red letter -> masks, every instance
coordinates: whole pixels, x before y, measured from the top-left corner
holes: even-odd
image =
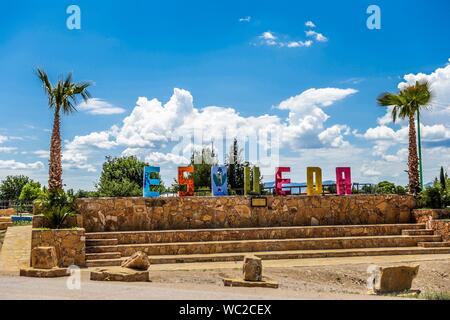
[[[337,194],[340,195],[348,195],[352,194],[352,187],[351,172],[351,168],[349,167],[339,167],[337,168],[336,169],[336,176]]]
[[[283,188],[283,184],[287,184],[291,183],[291,179],[283,179],[282,174],[284,172],[291,172],[290,167],[278,167],[280,168],[276,168],[275,183],[275,191],[276,195],[282,195],[280,196],[290,195],[292,191],[284,191]]]

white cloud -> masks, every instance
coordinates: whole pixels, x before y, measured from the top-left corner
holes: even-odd
[[[17,151],[17,148],[15,147],[0,147],[0,153],[11,153]]]
[[[262,44],[270,46],[274,46],[278,45],[277,37],[271,32],[269,31],[265,31],[267,32],[263,32],[259,37],[261,40],[262,38]]]
[[[313,23],[315,22],[309,21],[308,20],[305,24],[306,27],[310,28],[314,28],[317,26]]]
[[[320,141],[325,145],[336,148],[347,146],[349,145],[349,142],[344,140],[344,136],[350,134],[350,129],[348,126],[344,125],[335,125],[323,131],[318,135]]]
[[[104,100],[96,98],[92,98],[87,101],[80,103],[77,107],[79,110],[87,112],[88,114],[97,115],[108,115],[121,114],[127,111],[123,108],[117,107]]]
[[[381,172],[374,169],[370,166],[366,165],[363,165],[361,168],[361,172],[362,176],[369,177],[377,177],[381,175],[382,174]]]
[[[311,30],[305,32],[308,37],[316,38],[314,39],[319,42],[324,42],[328,41],[328,38],[326,37],[321,33],[316,32]]]
[[[49,154],[50,154],[48,150],[36,150],[38,151],[34,151],[33,154],[40,158],[46,159],[49,158]]]
[[[84,146],[92,146],[101,149],[111,149],[117,145],[115,141],[110,139],[115,137],[114,131],[115,127],[110,131],[93,132],[87,135],[83,136],[76,136],[70,143],[66,145],[66,148],[78,149]]]
[[[15,160],[0,160],[0,169],[19,170],[39,170],[43,168],[44,164],[40,161],[32,163],[27,163],[19,162]]]
[[[260,41],[260,45],[273,46],[291,48],[311,47],[315,41],[309,40],[296,40],[298,41],[289,40],[290,36],[282,35],[278,36],[271,31],[267,31],[262,33],[259,37]],[[308,37],[312,37],[318,42],[325,42],[329,39],[321,33],[311,30],[304,31]],[[304,24],[308,27],[315,27],[315,25],[310,21]]]
[[[291,48],[304,47],[309,47],[313,45],[313,42],[309,40],[305,41],[295,41],[289,42],[287,43],[287,47]]]
[[[310,89],[296,96],[281,102],[277,108],[289,111],[288,121],[284,121],[278,116],[265,114],[258,116],[243,117],[235,109],[215,106],[210,106],[200,109],[194,107],[194,99],[189,91],[175,88],[172,96],[168,102],[163,104],[156,99],[150,100],[142,96],[138,99],[135,107],[129,115],[125,117],[121,125],[106,131],[94,132],[84,136],[78,136],[66,144],[63,159],[66,166],[82,168],[93,170],[93,165],[87,160],[96,149],[109,150],[113,148],[122,148],[122,155],[135,155],[153,162],[170,162],[176,164],[185,163],[192,148],[191,134],[195,132],[203,134],[207,144],[212,140],[219,141],[225,136],[243,138],[251,136],[265,137],[274,133],[282,133],[281,139],[283,143],[297,148],[301,147],[342,146],[347,144],[342,136],[348,134],[350,130],[347,126],[334,126],[329,130],[323,125],[329,117],[322,109],[331,105],[357,92],[353,89],[326,88],[322,89]],[[271,148],[266,140],[262,139],[258,143],[263,153]],[[173,147],[171,152],[165,152],[161,150]]]
[[[331,106],[334,103],[344,99],[349,96],[354,94],[358,92],[357,90],[349,88],[348,89],[330,88],[312,88],[305,91],[298,95],[285,100],[279,104],[278,108],[282,110],[288,110],[297,112],[301,112],[308,111],[314,108]]]
[[[151,153],[145,157],[145,161],[151,164],[157,165],[171,163],[177,165],[188,165],[191,161],[185,157],[169,153],[166,154],[158,152],[153,152]]]
[[[9,140],[7,136],[0,135],[0,144],[1,144]]]
[[[252,18],[251,16],[244,16],[246,17],[241,17],[239,20],[239,22],[250,22]]]
[[[396,138],[396,133],[392,128],[385,126],[380,126],[373,128],[369,128],[364,135],[364,139],[365,138],[369,140],[395,140]]]

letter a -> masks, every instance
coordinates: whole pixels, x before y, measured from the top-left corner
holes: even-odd
[[[368,17],[366,25],[369,30],[380,30],[381,28],[381,10],[379,6],[375,5],[370,5],[367,9],[367,14],[372,14]]]
[[[67,8],[66,13],[71,15],[67,18],[66,25],[69,30],[75,30],[73,29],[80,30],[81,28],[81,10],[79,6],[75,5],[71,5]]]

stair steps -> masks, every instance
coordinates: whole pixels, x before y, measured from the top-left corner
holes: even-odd
[[[402,235],[414,236],[419,235],[434,235],[434,230],[426,229],[415,229],[411,230],[402,230]]]
[[[445,241],[447,242],[419,242],[418,245],[419,247],[428,248],[435,248],[450,247],[450,241]]]
[[[450,254],[450,242],[442,242],[441,235],[434,235],[433,230],[427,230],[425,224],[393,224],[389,225],[365,225],[293,227],[246,228],[183,230],[108,232],[86,233],[86,249],[87,267],[118,266],[127,257],[138,251],[146,252],[152,264],[200,262],[241,261],[245,255],[253,254],[267,260],[284,259],[393,255],[431,254]]]
[[[378,248],[323,250],[307,250],[285,251],[263,252],[226,253],[217,254],[185,255],[153,256],[149,256],[150,263],[155,264],[197,263],[216,262],[225,262],[242,261],[246,255],[254,255],[264,260],[297,259],[320,258],[350,257],[375,256],[406,255],[441,254],[450,254],[450,247],[444,248],[432,248],[410,247],[402,248]],[[120,266],[125,257],[117,259],[91,260],[87,262],[87,267]]]
[[[160,243],[185,242],[220,241],[239,240],[285,239],[308,238],[342,237],[361,236],[392,235],[400,235],[403,230],[420,230],[425,229],[425,224],[388,224],[384,225],[358,225],[336,226],[284,227],[250,228],[209,229],[203,229],[156,231],[135,231],[87,233],[87,240],[102,239],[109,239],[113,238],[118,239],[119,244]]]

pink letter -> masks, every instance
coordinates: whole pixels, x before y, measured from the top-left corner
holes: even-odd
[[[283,191],[283,184],[287,184],[291,183],[291,179],[283,179],[282,174],[284,172],[291,172],[290,167],[278,167],[280,168],[276,168],[275,181],[275,191],[276,195],[282,195],[280,196],[290,195],[292,191]]]
[[[351,172],[351,168],[349,167],[339,167],[337,168],[336,169],[336,176],[337,194],[340,195],[348,195],[352,194],[352,187]]]

